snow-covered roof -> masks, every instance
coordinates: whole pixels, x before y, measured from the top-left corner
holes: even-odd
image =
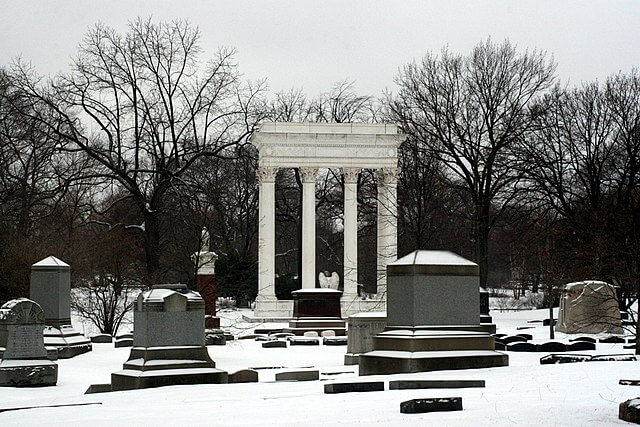
[[[417,250],[387,265],[389,274],[409,274],[407,273],[420,274],[449,275],[479,275],[479,269],[477,264],[458,255],[452,252],[435,250]]]
[[[62,261],[54,256],[50,256],[45,258],[38,262],[32,265],[32,267],[41,268],[69,268],[70,266],[66,263]]]

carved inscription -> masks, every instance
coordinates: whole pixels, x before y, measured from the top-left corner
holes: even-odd
[[[26,359],[40,357],[46,353],[43,341],[43,325],[10,325],[8,333],[7,345],[4,357],[6,359]]]

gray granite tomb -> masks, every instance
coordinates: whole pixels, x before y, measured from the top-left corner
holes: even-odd
[[[508,364],[508,355],[494,351],[494,339],[480,326],[479,281],[479,270],[478,265],[451,252],[419,250],[387,265],[387,328],[373,338],[373,350],[359,356],[360,375],[366,375],[504,366]]]

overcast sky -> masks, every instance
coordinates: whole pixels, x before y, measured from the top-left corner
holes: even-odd
[[[233,46],[238,50],[237,59],[245,76],[251,79],[266,78],[272,91],[302,88],[312,97],[327,89],[335,82],[345,78],[355,80],[358,92],[377,95],[386,87],[393,88],[393,79],[399,67],[431,50],[438,51],[447,44],[452,51],[466,53],[481,40],[490,36],[497,41],[508,38],[522,49],[537,48],[552,53],[558,65],[558,76],[574,84],[584,80],[602,79],[610,74],[640,66],[640,1],[573,1],[543,0],[368,1],[326,0],[318,1],[232,0],[218,1],[172,0],[112,0],[108,1],[58,0],[3,0],[0,12],[0,65],[6,65],[17,55],[30,62],[42,73],[51,74],[65,70],[87,28],[100,21],[122,31],[126,30],[127,22],[139,16],[167,20],[185,17],[201,29],[203,49],[211,57],[218,46]]]

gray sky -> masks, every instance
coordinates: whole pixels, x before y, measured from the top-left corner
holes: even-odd
[[[465,53],[481,40],[489,36],[498,42],[507,37],[522,49],[535,47],[553,54],[562,80],[577,83],[584,80],[602,79],[610,74],[640,66],[640,1],[492,0],[421,1],[253,0],[198,1],[194,0],[113,0],[109,1],[81,0],[3,0],[0,15],[0,65],[5,65],[18,55],[31,62],[40,73],[53,74],[66,68],[88,26],[101,21],[121,31],[125,31],[127,22],[139,16],[165,20],[186,18],[200,27],[205,57],[211,57],[218,46],[232,46],[238,49],[237,59],[246,78],[267,78],[272,91],[302,88],[310,97],[328,89],[334,82],[346,78],[355,79],[358,92],[377,95],[386,87],[393,88],[393,78],[400,66],[433,50],[438,51],[447,44],[452,51]]]

